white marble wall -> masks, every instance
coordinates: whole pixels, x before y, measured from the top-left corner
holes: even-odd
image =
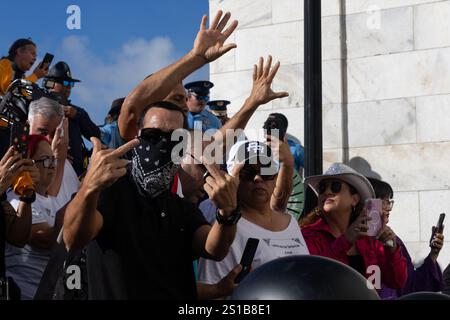
[[[450,0],[345,0],[347,39],[347,70],[341,71],[341,34],[340,0],[322,0],[323,138],[325,168],[335,161],[342,161],[344,155],[342,119],[342,78],[347,75],[347,106],[349,157],[362,157],[370,163],[371,167],[394,187],[396,202],[391,217],[391,225],[406,243],[415,262],[419,263],[429,251],[428,244],[431,226],[436,223],[439,213],[446,212],[450,215]],[[231,112],[236,112],[250,92],[252,67],[259,57],[272,54],[275,60],[280,60],[282,66],[274,83],[274,90],[286,90],[290,92],[290,98],[274,101],[261,107],[249,123],[249,128],[260,128],[268,113],[276,111],[286,114],[290,122],[289,132],[303,141],[303,113],[304,107],[303,62],[303,0],[209,0],[211,14],[219,9],[228,10],[241,23],[230,41],[237,43],[238,48],[211,65],[210,76],[215,85],[212,91],[212,98],[229,98],[232,102]],[[447,241],[439,259],[440,265],[445,266],[450,262],[450,242]],[[450,232],[448,227],[444,234],[450,241]]]

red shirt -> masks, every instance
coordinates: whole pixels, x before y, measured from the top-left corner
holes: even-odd
[[[392,253],[384,248],[383,244],[379,241],[370,237],[364,237],[356,240],[355,244],[356,248],[364,260],[366,270],[370,265],[379,265],[381,273],[381,282],[391,288],[400,289],[405,285],[407,278],[407,263],[406,258],[402,256],[401,251],[398,244],[395,251]],[[319,255],[337,260],[349,266],[347,254],[352,245],[343,235],[337,238],[333,234],[330,228],[323,219],[319,219],[318,221],[302,228],[302,233],[311,255]],[[370,272],[366,277],[371,276]]]

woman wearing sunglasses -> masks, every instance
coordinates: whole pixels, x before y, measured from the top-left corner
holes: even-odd
[[[33,299],[39,283],[50,257],[50,250],[55,242],[63,221],[63,216],[56,213],[57,209],[56,198],[47,195],[47,191],[54,178],[55,174],[56,159],[53,155],[50,143],[45,136],[38,135],[30,135],[28,148],[30,156],[39,171],[39,181],[35,187],[36,196],[35,201],[31,204],[32,220],[31,235],[28,242],[22,249],[8,244],[6,248],[6,265],[7,275],[12,277],[18,285],[21,290],[22,299]],[[18,199],[13,198],[9,201],[13,207],[17,208],[19,204]],[[8,197],[14,197],[10,193]]]
[[[309,254],[307,247],[295,218],[290,213],[272,210],[270,203],[275,187],[276,179],[280,169],[280,165],[272,156],[270,147],[263,143],[255,141],[242,141],[235,144],[230,150],[227,165],[228,172],[232,172],[234,166],[244,163],[239,176],[238,203],[240,207],[241,217],[237,223],[237,229],[235,239],[230,248],[228,254],[223,260],[218,262],[204,259],[199,260],[199,299],[213,299],[230,295],[236,285],[234,281],[241,270],[240,262],[247,242],[249,238],[260,239],[251,266],[254,269],[269,261],[285,256]],[[210,178],[206,178],[207,184]]]
[[[384,226],[377,237],[369,237],[367,223],[370,220],[363,209],[363,205],[366,199],[375,198],[375,193],[369,181],[363,176],[344,164],[334,163],[323,175],[306,177],[305,182],[318,195],[318,207],[304,219],[301,221],[302,232],[311,254],[323,256],[337,260],[352,267],[367,278],[374,275],[373,266],[379,266],[381,282],[392,288],[402,288],[406,282],[407,276],[406,259],[402,256],[401,251],[396,242],[396,235],[388,226]]]
[[[396,241],[401,250],[402,254],[407,259],[408,278],[404,287],[400,289],[392,289],[383,284],[379,294],[382,299],[395,299],[401,296],[411,293],[424,291],[433,292],[438,292],[442,290],[444,286],[443,274],[437,260],[444,243],[444,236],[440,233],[436,233],[430,244],[430,252],[419,267],[415,268],[406,246],[398,236]],[[383,219],[385,224],[389,224],[389,217],[394,204],[394,192],[391,186],[387,182],[374,178],[368,178],[374,189],[377,198],[383,200]],[[430,231],[434,232],[434,228]]]

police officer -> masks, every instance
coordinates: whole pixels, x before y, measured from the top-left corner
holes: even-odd
[[[221,124],[220,120],[209,111],[205,109],[206,104],[209,100],[209,90],[214,86],[212,82],[206,81],[198,81],[194,82],[186,83],[185,88],[188,93],[188,98],[187,105],[189,110],[188,115],[188,125],[189,129],[196,129],[204,131],[211,129],[216,130],[221,128]]]
[[[229,119],[227,115],[227,105],[230,104],[230,101],[224,100],[213,100],[215,101],[210,101],[207,103],[208,107],[208,110],[220,120],[222,125],[223,126]]]
[[[100,138],[100,130],[95,123],[93,123],[88,114],[83,108],[73,105],[69,99],[72,89],[76,83],[81,81],[73,78],[67,62],[61,61],[53,66],[49,71],[48,75],[44,80],[43,84],[51,92],[57,96],[60,102],[64,107],[65,116],[69,119],[69,154],[72,159],[72,163],[77,175],[81,175],[84,169],[83,166],[84,155],[87,154],[82,137],[84,137],[89,140],[92,137]]]

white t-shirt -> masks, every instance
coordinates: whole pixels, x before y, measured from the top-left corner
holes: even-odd
[[[286,230],[274,232],[263,228],[243,218],[240,219],[237,225],[237,230],[235,239],[230,248],[228,255],[220,262],[201,258],[199,261],[199,282],[209,284],[214,284],[218,282],[227,275],[235,267],[240,263],[248,238],[255,238],[260,239],[251,268],[255,269],[265,263],[281,257],[293,255],[309,255],[309,251],[302,235],[298,222],[290,216],[291,220]]]
[[[21,289],[22,299],[33,299],[38,286],[49,259],[51,251],[36,248],[27,244],[23,249],[6,243],[5,253],[6,275],[12,277]],[[48,223],[50,227],[54,227],[56,213],[58,209],[58,205],[55,197],[45,197],[36,193],[36,200],[32,205],[32,224]],[[8,199],[12,206],[17,210],[19,201],[14,193],[10,192],[8,195]]]
[[[70,162],[66,159],[65,161],[63,178],[59,192],[56,198],[56,201],[59,207],[60,208],[67,204],[71,200],[74,193],[78,192],[80,184],[78,177]]]

